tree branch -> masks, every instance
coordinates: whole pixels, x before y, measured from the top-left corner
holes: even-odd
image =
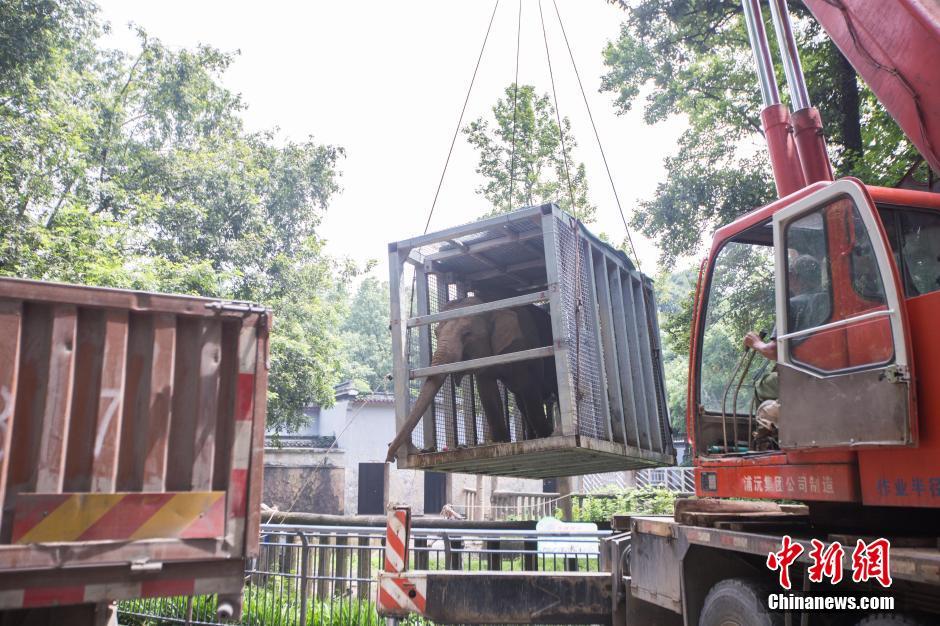
[[[138,120],[146,117],[147,113],[141,113],[126,120],[121,124],[121,128]]]
[[[733,105],[728,98],[710,92],[700,87],[692,86],[690,89],[697,92],[703,96],[712,100],[725,103],[733,110],[751,127],[762,136],[765,134],[758,120],[750,116],[743,107]]]
[[[137,68],[147,51],[147,40],[145,38],[142,44],[142,48],[140,53],[128,72],[127,79],[115,99],[108,117],[108,124],[104,138],[104,142],[102,148],[98,179],[99,187],[99,191],[98,208],[92,213],[96,214],[105,209],[105,203],[101,187],[103,181],[114,128],[114,121],[119,103],[122,107],[126,102],[126,96],[135,74]]]
[[[76,180],[76,176],[73,176],[60,195],[56,204],[46,221],[45,226],[46,229],[50,229],[56,216],[66,197],[70,192]]]

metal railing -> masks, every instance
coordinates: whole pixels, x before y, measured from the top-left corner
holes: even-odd
[[[622,491],[626,489],[630,486],[626,478],[627,472],[611,472],[607,473],[598,473],[581,475],[581,484],[584,492],[589,493],[612,489]]]
[[[547,492],[494,491],[491,496],[492,518],[498,520],[516,519],[521,520],[536,520],[546,517],[554,516],[555,512],[559,505],[559,493]]]
[[[636,472],[636,487],[661,487],[677,493],[695,493],[694,469],[690,467],[664,467],[662,468],[645,469]]]
[[[383,564],[385,529],[348,526],[313,526],[269,525],[262,528],[260,555],[249,562],[246,570],[241,625],[249,626],[378,626],[384,623],[374,610],[375,576]],[[526,530],[479,529],[429,529],[413,528],[410,555],[410,568],[426,570],[562,571],[600,571],[606,569],[599,541],[610,532],[549,533]],[[176,624],[210,625],[223,624],[216,617],[216,600],[214,596],[143,599],[119,603],[119,623],[123,626],[152,626]]]

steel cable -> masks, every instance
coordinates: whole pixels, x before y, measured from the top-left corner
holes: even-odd
[[[456,141],[459,134],[463,119],[472,90],[483,56],[500,0],[496,0],[488,25],[485,35],[467,91],[463,105],[453,137],[450,145],[442,172],[427,219],[424,229],[424,234],[426,234],[437,202],[447,168],[449,164]]]
[[[514,82],[513,87],[513,116],[511,146],[510,169],[509,190],[509,194],[507,202],[508,210],[512,210],[514,182],[515,162],[516,134],[518,85],[519,63],[521,35],[521,26],[522,0],[519,0],[519,5],[517,23],[517,39]]]
[[[559,23],[579,87],[597,143],[615,199],[618,209],[624,225],[627,236],[636,264],[637,269],[642,271],[640,263],[632,237],[612,176],[606,156],[591,110],[579,73],[556,0],[552,0]]]

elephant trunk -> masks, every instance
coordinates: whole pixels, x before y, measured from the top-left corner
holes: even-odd
[[[405,422],[389,446],[386,461],[391,462],[395,459],[398,449],[405,444],[414,429],[425,413],[446,379],[446,375],[429,376],[425,379],[414,405]]]
[[[422,386],[418,397],[415,402],[409,415],[389,446],[386,462],[391,462],[395,457],[400,447],[409,441],[410,435],[430,405],[446,379],[446,374],[427,376]],[[437,347],[431,360],[431,366],[453,363],[460,360],[465,352],[460,330],[462,326],[460,319],[438,330],[437,339]]]

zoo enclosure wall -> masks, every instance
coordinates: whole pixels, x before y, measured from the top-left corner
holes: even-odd
[[[257,552],[266,390],[269,313],[264,308],[245,303],[2,278],[0,284],[0,410],[3,420],[0,467],[0,609],[86,603],[180,592],[240,594],[244,558]]]
[[[410,410],[425,376],[442,373],[448,377],[411,439],[419,454],[399,454],[400,467],[542,478],[674,464],[674,454],[669,426],[653,281],[636,270],[625,254],[590,234],[583,225],[553,204],[528,208],[391,244],[389,250],[396,416],[399,428]],[[535,303],[551,316],[552,345],[460,363],[430,366],[435,347],[434,325],[448,319]],[[559,391],[553,412],[554,432],[549,438],[530,438],[511,393],[500,384],[501,401],[508,419],[510,443],[492,443],[474,375],[466,375],[459,382],[452,374],[484,365],[536,359],[554,356]],[[446,303],[473,293],[485,301],[482,305],[442,311]]]

